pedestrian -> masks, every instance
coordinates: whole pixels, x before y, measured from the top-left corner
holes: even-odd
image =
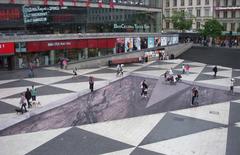
[[[117,72],[116,76],[118,76],[120,73],[120,64],[118,64],[117,67]]]
[[[32,101],[35,102],[36,100],[37,91],[35,87],[34,86],[33,84],[32,87],[31,91]]]
[[[89,88],[91,91],[92,93],[94,89],[94,80],[92,76],[90,76],[89,79]]]
[[[215,78],[217,76],[217,72],[218,70],[216,65],[213,69],[214,75]]]
[[[120,67],[120,75],[123,76],[123,68],[124,64],[121,64]]]
[[[141,96],[146,98],[147,96],[148,89],[148,85],[146,83],[145,79],[141,82],[140,86],[141,90]]]
[[[20,102],[21,109],[22,115],[24,113],[23,109],[24,107],[25,112],[27,112],[26,105],[26,99],[24,93],[21,93]]]
[[[198,91],[196,87],[193,87],[192,90],[192,100],[191,104],[192,106],[195,105],[196,101],[195,103],[196,99],[198,99]],[[198,104],[198,103],[197,102],[197,104]]]
[[[231,79],[230,92],[232,94],[234,94],[234,85],[235,79],[233,78]]]
[[[185,69],[187,73],[187,75],[189,75],[190,65],[188,63],[185,67]]]
[[[67,59],[64,59],[62,63],[63,63],[63,69],[67,70],[65,69],[67,69],[67,65],[68,65]]]
[[[73,78],[76,77],[77,77],[77,70],[76,66],[73,70]]]
[[[28,108],[31,108],[32,106],[30,102],[30,100],[32,97],[31,93],[28,87],[27,90],[25,93],[25,97],[27,101],[28,105]]]
[[[185,74],[185,66],[186,65],[182,64],[182,74]]]

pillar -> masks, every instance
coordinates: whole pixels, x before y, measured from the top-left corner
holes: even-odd
[[[55,62],[55,52],[56,51],[52,50],[50,52],[50,63],[52,66]]]

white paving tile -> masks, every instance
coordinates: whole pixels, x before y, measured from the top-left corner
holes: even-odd
[[[44,106],[56,101],[59,100],[63,99],[70,95],[72,95],[75,93],[65,93],[63,94],[57,94],[51,95],[37,96],[37,101],[38,101],[42,104],[39,106]],[[20,103],[20,97],[18,98],[13,98],[5,99],[1,99],[1,101],[5,102],[14,106],[20,107],[18,106],[20,106],[19,101]]]
[[[13,110],[13,113],[1,114],[0,115],[0,124],[1,124],[10,119],[17,116],[16,112],[15,114]]]
[[[147,71],[137,71],[133,73],[148,75],[151,76],[158,76],[159,77],[167,71],[164,70],[151,70]]]
[[[160,113],[162,114],[157,114],[144,116],[131,118],[121,120],[106,122],[94,124],[89,125],[81,126],[79,128],[95,133],[126,143],[131,145],[136,146],[140,143],[162,118],[164,117],[165,113]]]
[[[162,62],[166,62],[179,64],[183,62],[185,60],[179,59],[175,59],[171,60],[162,60]]]
[[[135,148],[134,146],[134,148],[126,149],[118,151],[108,153],[102,154],[100,155],[130,155],[131,153]]]
[[[86,74],[86,76],[93,76],[93,77],[107,80],[111,80],[110,81],[115,79],[119,77],[116,76],[116,73],[106,73],[102,74]]]
[[[208,80],[196,81],[199,83],[209,84],[214,85],[222,86],[226,87],[230,87],[231,82],[231,78],[224,78],[220,79],[216,79]]]
[[[240,86],[234,86],[234,92],[236,92],[240,93]]]
[[[0,85],[3,84],[15,81],[20,80],[18,79],[13,79],[11,80],[0,80]]]
[[[195,118],[204,120],[218,123],[228,125],[229,117],[230,102],[222,102],[224,103],[219,103],[210,105],[202,106],[186,109],[185,109],[174,111],[171,112],[173,113],[186,116]]]
[[[169,155],[225,155],[226,150],[227,134],[227,128],[216,128],[218,129],[214,129],[201,132],[194,134],[189,135],[176,138],[163,141],[146,145],[139,147],[149,150]]]
[[[58,76],[56,77],[50,77],[36,78],[28,78],[24,80],[26,80],[39,83],[47,85],[58,82],[64,80],[71,78],[73,77],[71,76]]]
[[[197,73],[201,73],[204,68],[205,67],[190,67],[189,72]]]
[[[0,154],[3,155],[21,155],[26,154],[36,148],[54,138],[69,129],[70,128],[62,128],[60,129],[51,130],[45,131],[35,132],[31,133],[14,135],[10,136],[6,136],[0,137],[0,147],[1,145]]]
[[[80,82],[76,83],[72,83],[56,84],[50,86],[52,86],[68,90],[76,92],[79,92],[84,90],[88,90],[89,88],[89,82]],[[106,85],[109,83],[106,81],[95,81],[94,84],[94,88],[98,88]]]
[[[191,81],[195,81],[195,79],[200,75],[198,74],[182,74],[182,80]]]

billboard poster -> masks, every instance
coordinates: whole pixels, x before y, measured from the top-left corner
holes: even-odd
[[[15,49],[14,48],[14,43],[12,42],[8,42],[6,43],[0,43],[0,55],[3,55],[14,54]]]
[[[166,46],[167,44],[167,37],[161,37],[161,46]]]
[[[144,38],[146,37],[142,38],[141,39],[141,49],[145,49],[149,47],[147,46],[148,44],[148,38]]]
[[[179,40],[178,42],[178,37],[176,36],[174,36],[172,40],[173,40],[173,44],[178,44]]]
[[[133,38],[133,50],[136,51],[137,50],[141,50],[141,44],[140,46],[141,42],[141,41],[140,37],[136,37],[138,38]]]
[[[119,53],[124,53],[125,51],[125,39],[123,38],[117,38],[116,41],[116,52]]]
[[[154,46],[154,37],[148,37],[148,48],[153,48]]]
[[[170,37],[167,37],[167,45],[172,45],[172,37],[168,36]]]
[[[133,38],[125,38],[125,52],[131,52],[133,49]]]
[[[161,38],[159,37],[155,37],[155,47],[160,47],[161,45]]]

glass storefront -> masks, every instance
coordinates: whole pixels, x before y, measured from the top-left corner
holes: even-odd
[[[18,5],[0,4],[1,13],[0,26],[0,33],[9,35],[24,34],[47,34],[70,33],[86,33],[121,32],[157,32],[159,29],[160,31],[159,24],[161,20],[159,16],[160,12],[156,12],[142,11],[121,9],[84,7],[55,6],[35,5]],[[142,4],[142,6],[149,6],[153,7],[158,0],[143,0],[121,1],[120,0],[115,2],[123,5],[135,5]],[[105,2],[106,4],[109,2]]]

